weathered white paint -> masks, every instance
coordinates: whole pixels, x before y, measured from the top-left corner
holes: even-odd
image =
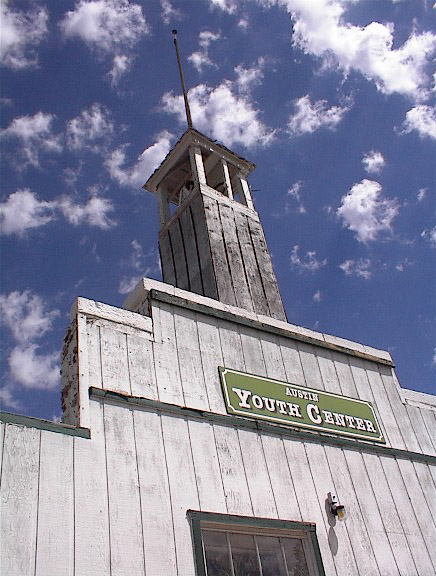
[[[43,431],[41,434],[39,492],[38,521],[37,546],[35,576],[57,576],[61,574],[68,576],[74,575],[74,491],[73,468],[73,437]]]
[[[136,410],[133,415],[135,432],[139,483],[140,489],[142,526],[147,576],[158,576],[177,573],[172,513],[164,444],[162,434],[161,417],[155,413]]]
[[[171,414],[161,405],[139,407],[122,400],[89,399],[89,386],[185,407],[226,416],[217,366],[222,366],[371,401],[393,447],[434,454],[432,403],[421,397],[404,400],[390,367],[345,351],[327,347],[323,338],[305,341],[292,329],[275,333],[255,322],[249,326],[208,313],[208,307],[197,309],[153,300],[142,302],[143,287],[135,304],[151,315],[144,329],[97,315],[98,306],[89,306],[89,315],[81,310],[65,361],[81,403],[87,402],[88,420],[92,438],[87,439],[8,424],[5,432],[1,484],[3,542],[17,554],[17,559],[1,556],[4,573],[55,574],[58,566],[64,575],[85,576],[135,574],[182,576],[195,573],[191,534],[186,512],[191,509],[248,516],[315,522],[326,573],[339,576],[433,575],[436,569],[435,466],[366,452],[367,443],[358,443],[359,451],[330,446],[306,442],[282,435],[282,429],[250,430],[238,427],[237,420],[200,420],[193,411],[183,417]],[[334,522],[326,508],[327,492],[336,492],[349,513],[346,523]],[[187,293],[173,288],[173,295],[183,298]],[[227,313],[230,308],[218,303],[216,309]],[[75,333],[79,343],[74,359]],[[148,283],[157,291],[161,283]]]
[[[0,491],[0,538],[1,544],[0,567],[0,573],[6,575],[24,575],[33,574],[35,568],[36,538],[38,523],[39,473],[40,431],[35,429],[6,425],[3,449],[2,473]]]
[[[98,576],[102,574],[110,574],[110,537],[107,470],[103,413],[103,407],[100,403],[93,401],[90,405],[91,431],[91,439],[75,438],[74,443],[74,541],[75,557],[74,562],[75,576]]]
[[[140,496],[137,463],[137,449],[133,426],[133,416],[130,410],[121,410],[115,406],[107,404],[104,407],[104,418],[108,500],[109,504],[110,544],[111,572],[114,576],[126,576],[130,574],[141,575],[145,574],[144,553],[144,541],[142,527],[142,504]]]

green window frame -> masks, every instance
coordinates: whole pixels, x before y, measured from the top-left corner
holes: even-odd
[[[232,576],[238,576],[234,569],[235,559],[235,553],[231,546],[231,540],[251,539],[255,545],[257,560],[257,574],[263,576],[261,554],[258,543],[269,541],[281,549],[283,556],[283,573],[290,576],[301,572],[294,571],[288,564],[283,542],[292,542],[298,545],[299,550],[304,550],[304,557],[307,564],[307,576],[325,576],[325,573],[316,534],[316,526],[312,523],[290,521],[248,517],[189,510],[187,515],[191,526],[197,576],[210,576],[207,571],[205,547],[210,539],[210,535],[221,533],[223,539],[227,541],[229,550],[228,555],[229,568],[227,572]],[[269,551],[264,548],[267,556]]]

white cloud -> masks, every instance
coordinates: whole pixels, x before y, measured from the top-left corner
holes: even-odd
[[[305,271],[314,273],[326,265],[327,265],[327,259],[325,258],[322,260],[317,260],[315,251],[308,251],[302,260],[298,254],[299,250],[299,246],[295,245],[292,250],[290,258],[291,265],[293,269],[295,269],[300,273],[307,272]]]
[[[436,226],[431,229],[427,230],[425,230],[421,233],[421,237],[425,239],[430,245],[432,248],[436,248]]]
[[[2,399],[12,408],[18,404],[13,395],[14,386],[18,384],[27,388],[43,390],[51,390],[56,389],[60,381],[59,368],[59,352],[41,353],[39,344],[35,341],[42,339],[52,329],[55,318],[59,316],[59,310],[49,310],[42,298],[28,290],[21,293],[17,291],[7,295],[0,295],[0,309],[2,313],[2,321],[9,329],[13,339],[16,343],[8,352],[9,382],[3,389],[1,393]]]
[[[2,234],[23,236],[28,230],[41,227],[56,219],[60,211],[70,223],[74,225],[85,224],[103,229],[107,229],[115,224],[109,217],[109,213],[114,210],[110,200],[93,195],[86,204],[76,204],[71,198],[64,196],[49,202],[40,199],[29,189],[21,189],[11,194],[4,203],[0,204],[0,221],[2,225]]]
[[[249,29],[250,25],[250,24],[249,20],[247,16],[242,16],[244,17],[241,17],[238,23],[238,27],[245,32]]]
[[[312,133],[321,128],[325,128],[333,131],[350,108],[335,106],[328,108],[326,100],[321,100],[311,103],[309,94],[298,99],[294,102],[295,109],[295,113],[289,117],[288,124],[288,129],[291,134],[296,136],[308,133]]]
[[[422,138],[428,137],[436,140],[436,106],[419,105],[406,112],[406,119],[402,126],[402,130],[400,130],[400,134],[410,133],[410,132],[414,131],[418,132],[419,136]]]
[[[239,144],[247,148],[255,146],[266,146],[274,139],[274,132],[259,120],[259,111],[255,109],[253,102],[247,95],[235,93],[235,85],[226,80],[214,88],[201,83],[189,91],[189,99],[193,123],[196,128],[229,147]],[[162,98],[162,107],[165,112],[176,115],[181,124],[186,123],[183,97],[166,92]]]
[[[140,189],[169,152],[171,148],[172,135],[168,131],[163,131],[158,135],[154,144],[142,152],[133,166],[126,168],[123,167],[126,160],[125,148],[119,148],[112,152],[110,156],[105,163],[111,177],[113,179],[123,186]]]
[[[1,388],[0,389],[0,407],[6,407],[13,410],[17,411],[21,411],[23,407],[20,401],[14,397],[13,392],[13,384],[9,383]]]
[[[367,280],[371,278],[372,272],[370,271],[371,265],[371,261],[368,259],[362,259],[356,260],[347,260],[340,264],[338,268],[342,269],[347,276],[354,276],[361,277]]]
[[[118,85],[121,78],[131,67],[132,62],[133,58],[124,54],[116,55],[113,59],[113,63],[112,68],[109,73],[109,76],[111,80],[111,84],[113,87]]]
[[[422,188],[418,191],[417,196],[417,198],[418,202],[422,202],[426,197],[428,190],[427,188]]]
[[[125,276],[121,279],[119,284],[118,291],[121,294],[127,294],[133,291],[142,277],[144,276],[142,275],[135,275],[133,276]]]
[[[285,204],[285,213],[296,212],[300,214],[305,214],[306,210],[304,206],[302,201],[300,192],[304,184],[302,181],[298,181],[287,191],[287,195],[291,200],[292,202],[287,201]]]
[[[362,160],[362,163],[366,172],[368,173],[372,173],[376,174],[380,173],[382,169],[385,165],[385,160],[382,154],[378,151],[372,150],[365,155]]]
[[[27,230],[43,226],[55,218],[54,211],[56,205],[52,202],[38,200],[37,196],[28,189],[20,189],[10,195],[5,202],[0,204],[0,219],[2,226],[2,234],[7,235],[17,234],[22,236]]]
[[[21,293],[17,291],[12,292],[7,295],[0,294],[0,301],[1,321],[8,327],[16,341],[22,344],[41,337],[52,329],[53,321],[59,314],[58,310],[48,310],[46,305],[40,296],[32,293],[29,289]]]
[[[40,167],[39,155],[41,151],[58,153],[62,151],[61,136],[53,132],[52,126],[55,116],[51,114],[47,114],[39,112],[33,116],[23,116],[14,118],[9,126],[1,131],[1,137],[19,141],[21,146],[20,150],[21,158],[19,163],[21,168],[29,166]]]
[[[108,199],[96,196],[92,196],[86,204],[80,204],[74,203],[72,199],[68,197],[63,197],[58,200],[58,206],[61,211],[70,224],[76,226],[84,224],[102,229],[107,229],[113,227],[116,223],[108,216],[114,209],[112,202]]]
[[[221,35],[220,32],[213,32],[208,30],[204,30],[199,33],[199,41],[200,49],[189,56],[188,59],[193,65],[197,70],[200,74],[202,71],[204,66],[217,66],[211,61],[209,54],[209,47],[211,43],[221,39]]]
[[[238,5],[237,4],[237,0],[209,0],[210,4],[212,8],[218,8],[220,9],[226,13],[230,14],[234,14],[237,10]]]
[[[136,239],[131,242],[132,251],[129,260],[125,264],[136,272],[130,275],[125,275],[120,281],[118,291],[119,293],[124,294],[130,293],[134,289],[141,278],[154,273],[160,268],[159,258],[155,249],[150,250],[144,254],[142,246]]]
[[[94,103],[90,108],[82,111],[81,114],[67,123],[66,132],[66,139],[67,145],[70,149],[77,150],[86,148],[96,152],[101,151],[101,145],[107,141],[112,135],[114,131],[114,125],[109,110],[104,106],[98,103]]]
[[[38,353],[39,347],[37,344],[31,344],[25,347],[19,346],[14,347],[9,356],[8,361],[10,375],[15,382],[29,389],[48,390],[53,390],[57,388],[60,382],[59,353],[43,354]]]
[[[343,220],[343,225],[356,233],[357,240],[361,242],[366,242],[375,240],[381,232],[385,231],[390,232],[393,220],[399,212],[398,202],[394,199],[383,198],[381,185],[377,182],[365,179],[354,185],[347,194],[342,197],[341,204],[336,213]]]
[[[435,367],[436,365],[436,348],[435,346],[433,353],[432,363]]]
[[[79,38],[91,48],[106,54],[123,52],[126,47],[132,47],[143,35],[148,33],[149,28],[142,14],[142,7],[137,4],[132,4],[127,0],[80,0],[73,11],[67,12],[60,24],[62,31],[66,38]]]
[[[160,0],[162,10],[161,15],[163,20],[165,24],[168,24],[174,19],[178,20],[181,19],[182,15],[179,9],[175,9],[172,4],[170,0]]]
[[[286,8],[292,17],[294,26],[293,42],[306,53],[321,58],[325,66],[335,66],[343,70],[346,74],[352,70],[356,70],[375,83],[378,89],[385,94],[399,93],[416,100],[424,100],[428,95],[431,80],[427,70],[431,63],[432,56],[436,50],[436,34],[430,31],[419,34],[414,31],[404,43],[394,49],[394,25],[390,23],[371,22],[363,27],[354,25],[346,21],[347,2],[341,2],[337,0],[319,0],[308,2],[304,0],[261,0],[262,5],[269,6],[276,3]]]
[[[313,301],[317,303],[321,302],[322,298],[322,294],[319,289],[314,293],[313,297]]]
[[[18,70],[34,67],[38,65],[38,59],[35,49],[44,38],[47,32],[48,12],[46,8],[35,6],[27,12],[17,11],[10,9],[6,1],[2,1],[0,5],[0,18],[1,24],[0,47],[0,60],[3,65],[13,69]]]
[[[256,64],[249,68],[245,68],[241,65],[238,65],[234,70],[237,76],[236,83],[239,91],[243,93],[249,93],[254,86],[261,84],[264,77],[264,73],[263,70],[265,66],[266,60],[260,56]]]

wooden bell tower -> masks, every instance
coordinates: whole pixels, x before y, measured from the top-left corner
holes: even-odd
[[[143,187],[158,196],[160,221],[159,245],[164,282],[185,290],[191,291],[255,313],[286,321],[286,316],[259,217],[254,208],[247,179],[254,165],[190,127]]]

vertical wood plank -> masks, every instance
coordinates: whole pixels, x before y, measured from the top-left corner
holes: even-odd
[[[90,400],[91,439],[75,438],[74,443],[75,537],[75,576],[106,574],[110,574],[110,554],[108,504],[105,447],[103,416],[103,409],[101,403]]]
[[[405,406],[400,398],[399,387],[393,376],[393,368],[385,365],[380,365],[379,368],[380,374],[384,385],[391,409],[391,411],[398,422],[401,422],[401,426],[400,433],[402,433],[403,441],[407,449],[412,451],[421,452],[421,448],[419,444],[418,440],[412,427]]]
[[[346,396],[354,398],[359,398],[353,376],[348,360],[347,356],[334,351],[332,351],[332,358],[334,362],[339,382],[341,393]]]
[[[212,511],[226,513],[226,503],[219,465],[215,442],[214,431],[212,424],[195,420],[188,421],[189,435],[191,443],[196,481],[199,495],[200,509],[206,511]]]
[[[133,419],[131,410],[110,404],[104,404],[104,418],[107,464],[107,476],[109,503],[110,544],[111,566],[111,576],[119,576],[144,575],[144,548],[142,526],[141,504],[139,487]]]
[[[433,576],[436,570],[436,559],[432,562],[428,546],[429,542],[426,543],[427,534],[423,535],[416,518],[415,507],[415,502],[409,497],[398,463],[394,458],[380,458],[390,490],[393,499],[414,560],[419,569],[419,576]]]
[[[271,485],[270,477],[266,463],[261,439],[258,433],[247,430],[239,429],[238,434],[241,450],[243,464],[248,484],[254,515],[258,517],[274,518],[278,517],[277,509]]]
[[[329,547],[334,560],[335,565],[338,575],[347,574],[358,574],[359,572],[355,559],[346,527],[341,523],[335,521],[328,511],[328,506],[327,501],[329,492],[335,492],[335,487],[323,446],[317,444],[307,443],[305,446],[306,454],[315,488],[320,506],[325,528],[328,535]]]
[[[436,412],[430,409],[420,408],[421,416],[424,422],[426,429],[435,451],[436,451]]]
[[[236,370],[245,371],[245,366],[240,335],[237,326],[233,323],[220,320],[218,324],[219,328],[220,343],[225,367]]]
[[[428,433],[422,414],[423,410],[415,406],[409,405],[405,405],[406,410],[418,441],[421,449],[423,453],[431,455],[436,455],[436,451],[432,441]],[[436,429],[436,422],[435,427]]]
[[[275,335],[266,332],[261,334],[261,340],[260,338],[263,358],[265,363],[266,373],[268,377],[286,382],[287,380],[284,363],[281,351],[279,338]]]
[[[298,348],[303,369],[306,385],[310,388],[324,390],[324,385],[316,355],[313,346],[304,342],[298,342]]]
[[[433,521],[435,525],[434,530],[436,530],[436,488],[429,468],[434,468],[434,466],[428,465],[424,463],[414,462],[413,464],[423,493],[426,501],[430,510]],[[435,534],[436,537],[436,531]]]
[[[296,341],[287,338],[279,337],[279,341],[281,349],[281,352],[285,369],[286,377],[287,382],[303,386],[307,386],[299,353]]]
[[[342,392],[331,351],[327,349],[317,348],[316,350],[316,354],[324,388],[326,391],[338,394],[341,394]]]
[[[371,389],[381,420],[381,424],[386,431],[387,439],[391,446],[402,449],[406,449],[405,444],[395,416],[392,411],[378,368],[376,364],[365,361],[365,366],[366,372]]]
[[[164,574],[176,574],[176,558],[171,503],[160,415],[149,411],[134,410],[134,424],[137,450],[138,470],[141,497],[142,523],[147,576],[160,576]]]
[[[101,350],[102,376],[103,388],[126,394],[131,394],[128,366],[126,334],[108,327],[101,326],[100,330],[101,338]]]
[[[185,405],[192,408],[203,410],[209,410],[209,405],[201,362],[201,358],[195,313],[191,310],[178,308],[175,311],[174,319],[175,323],[175,332],[177,351],[177,355],[179,359],[179,367]],[[174,357],[172,361],[178,361]]]
[[[434,522],[427,502],[417,477],[415,469],[412,462],[404,460],[398,460],[398,465],[400,469],[407,492],[415,510],[418,523],[425,541],[436,572],[436,534]]]
[[[357,394],[357,398],[371,402],[374,404],[374,398],[368,378],[365,365],[364,360],[353,356],[349,356],[349,362],[351,371],[353,379],[355,383]]]
[[[253,311],[253,306],[250,293],[249,291],[238,239],[236,231],[236,227],[232,208],[226,204],[218,204],[224,242],[225,249],[227,254],[227,259],[234,290],[236,305],[247,310]]]
[[[149,398],[154,400],[158,398],[152,342],[146,338],[135,335],[127,335],[128,367],[130,379],[132,395]]]
[[[325,571],[330,576],[338,575],[337,573],[330,548],[324,518],[325,514],[321,509],[311,475],[307,473],[310,470],[303,443],[293,441],[285,437],[284,442],[287,458],[299,504],[303,521],[316,523],[318,540]]]
[[[188,290],[190,289],[185,250],[179,220],[175,219],[170,225],[168,229],[169,233],[173,256],[176,279],[176,286],[181,289]]]
[[[238,436],[238,432],[234,428],[222,426],[214,426],[216,446],[226,500],[228,514],[237,514],[249,516],[253,516],[253,511],[248,488],[247,481],[242,463],[242,458]]]
[[[168,284],[176,285],[176,280],[174,260],[172,251],[170,238],[169,233],[167,229],[160,231],[159,238],[159,245],[160,259],[162,266],[162,271],[163,281]]]
[[[202,279],[203,283],[204,295],[216,299],[218,298],[217,286],[211,253],[209,236],[206,223],[205,212],[203,205],[203,199],[201,193],[194,193],[196,194],[189,207],[195,231]]]
[[[73,478],[73,437],[42,431],[41,437],[39,497],[37,547],[35,576],[56,576],[60,574],[70,576],[74,574],[74,501]]]
[[[234,291],[223,239],[221,222],[218,207],[218,203],[214,200],[203,194],[202,196],[212,258],[217,288],[217,296],[220,301],[235,306],[237,306]]]
[[[240,335],[245,367],[246,371],[257,376],[266,376],[266,369],[259,337],[259,333],[255,330],[244,326],[240,328]]]
[[[190,289],[191,291],[201,295],[204,294],[200,269],[200,265],[196,239],[190,210],[188,205],[182,212],[180,216],[180,224],[185,250]]]
[[[0,421],[0,484],[1,486],[2,469],[3,457],[4,447],[4,443],[5,423]]]
[[[271,435],[263,434],[261,438],[265,454],[267,455],[266,462],[279,518],[282,519],[301,521],[301,514],[299,508],[296,492],[293,483],[292,477],[290,473],[282,438]]]
[[[248,219],[250,234],[255,253],[259,271],[261,275],[264,289],[266,296],[271,317],[281,320],[286,321],[286,315],[280,295],[276,278],[269,253],[267,247],[262,227],[259,221],[249,218]]]
[[[268,304],[261,278],[254,250],[252,243],[248,225],[247,216],[241,212],[235,206],[234,213],[237,234],[241,252],[242,261],[247,279],[248,285],[255,312],[264,315],[269,316],[269,311]]]
[[[211,411],[223,414],[227,413],[226,412],[221,384],[219,378],[218,367],[224,365],[218,328],[218,323],[216,319],[202,314],[197,314],[197,323],[199,343],[200,344],[201,362],[207,390],[207,394]]]
[[[199,510],[199,501],[187,423],[185,419],[173,417],[162,416],[162,426],[169,482],[177,563],[177,572],[179,576],[195,573],[190,526],[186,516],[187,510],[192,509]]]
[[[154,308],[157,312],[154,324],[158,324],[160,332],[160,341],[153,342],[153,350],[154,354],[157,386],[160,401],[182,405],[184,405],[183,393],[181,385],[175,335],[173,310],[172,306],[159,302]]]
[[[100,328],[93,319],[88,318],[87,321],[88,347],[89,380],[89,385],[98,388],[102,388],[101,354],[100,335]]]
[[[353,481],[350,475],[346,459],[343,450],[335,447],[326,446],[324,447],[330,470],[331,469],[337,496],[341,500],[347,508],[347,519],[345,524],[359,571],[361,575],[375,575],[385,576],[379,570],[375,558],[368,532],[353,485]]]
[[[392,551],[400,574],[406,576],[419,576],[397,511],[382,465],[378,456],[371,454],[362,453],[368,477],[373,490],[380,514],[380,518],[382,522],[391,546]],[[375,510],[372,514],[376,514]]]
[[[35,561],[38,506],[40,431],[35,429],[8,425],[5,430],[3,462],[0,492],[1,504],[0,537],[2,552],[0,556],[0,573],[6,575],[29,575],[34,573]]]
[[[356,494],[368,533],[377,563],[380,571],[383,576],[395,575],[399,573],[392,550],[384,528],[380,511],[378,507],[370,481],[364,465],[362,454],[354,451],[344,451],[349,469],[353,471],[352,479]]]

